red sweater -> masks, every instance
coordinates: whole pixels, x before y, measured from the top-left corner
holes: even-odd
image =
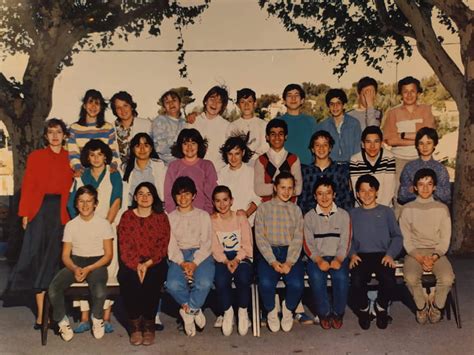
[[[122,216],[117,230],[118,234],[119,251],[120,259],[129,269],[136,270],[138,263],[152,259],[154,266],[166,257],[167,253],[170,236],[170,227],[167,215],[164,213],[153,213],[147,217],[140,217],[135,214],[132,209],[128,209]]]
[[[22,188],[18,214],[23,217],[27,216],[29,221],[33,220],[42,205],[43,199],[46,194],[54,194],[61,195],[61,204],[60,208],[61,222],[64,226],[69,220],[69,216],[67,212],[67,203],[73,179],[73,172],[69,164],[68,152],[63,149],[58,153],[54,153],[48,146],[47,148],[36,150],[29,155],[22,184]]]

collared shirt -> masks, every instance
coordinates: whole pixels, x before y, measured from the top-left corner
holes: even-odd
[[[133,201],[133,195],[136,188],[140,183],[145,182],[149,182],[155,185],[155,179],[153,174],[153,170],[151,164],[150,159],[143,170],[138,167],[136,162],[134,167],[132,177],[130,182],[129,195],[128,197],[130,202]]]
[[[278,166],[280,166],[285,158],[286,158],[287,153],[286,149],[282,148],[279,152],[277,152],[271,148],[270,148],[267,153],[270,159],[271,160]]]
[[[288,246],[287,262],[294,264],[300,256],[303,240],[303,217],[300,208],[291,202],[284,202],[274,197],[272,200],[265,202],[258,207],[255,220],[255,241],[260,252],[267,262],[270,264],[276,260],[272,250],[272,246]]]
[[[118,118],[115,123],[116,134],[120,157],[122,164],[126,164],[129,154],[129,143],[133,125],[133,123],[126,129]]]
[[[338,210],[338,209],[335,203],[332,203],[331,209],[328,214],[324,212],[319,205],[316,205],[316,209],[315,207],[316,213],[320,216],[326,217],[328,218],[332,215],[336,213]]]

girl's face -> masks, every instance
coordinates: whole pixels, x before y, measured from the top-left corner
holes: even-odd
[[[242,165],[242,161],[244,153],[244,151],[239,147],[235,147],[227,153],[227,157],[230,167],[233,169],[239,169]]]
[[[173,96],[169,95],[164,98],[163,103],[164,108],[167,115],[172,117],[177,118],[180,116],[180,108],[181,104],[179,99]]]
[[[104,153],[99,149],[100,150],[93,151],[89,151],[88,157],[89,163],[90,163],[92,168],[101,168],[105,166],[106,164],[106,157]]]
[[[46,138],[48,142],[50,147],[61,147],[65,138],[65,135],[60,126],[54,126],[52,127],[48,127],[46,135]]]
[[[294,186],[293,179],[289,178],[287,179],[280,179],[279,183],[275,186],[274,185],[274,189],[276,196],[280,201],[285,202],[289,201],[292,197],[293,196]]]
[[[198,155],[198,143],[190,140],[187,140],[182,144],[182,148],[183,154],[186,159],[195,159]]]
[[[215,195],[213,201],[214,205],[216,209],[219,213],[224,214],[228,212],[230,210],[233,203],[233,199],[231,198],[227,192],[220,192],[216,194]]]
[[[101,107],[100,100],[91,98],[89,98],[85,104],[83,106],[86,111],[87,115],[87,118],[92,119],[96,119],[99,114],[101,110]]]
[[[97,205],[96,201],[93,195],[92,195],[88,193],[84,193],[79,196],[77,200],[76,207],[78,210],[80,215],[85,219],[90,219],[93,215],[95,209]]]
[[[215,94],[209,97],[205,103],[205,111],[208,116],[213,117],[214,117],[220,114],[222,110],[223,106],[222,98],[219,95]]]
[[[138,144],[133,147],[135,156],[139,160],[148,160],[150,157],[152,151],[152,147],[147,141],[144,137],[141,137]]]
[[[143,186],[137,191],[137,192],[134,197],[134,198],[137,203],[138,207],[145,208],[149,208],[153,205],[154,199],[153,201],[153,196],[147,187]]]
[[[116,99],[114,103],[115,109],[115,111],[119,119],[123,121],[128,121],[133,119],[133,110],[131,105],[126,101],[120,100],[121,99]]]
[[[195,196],[193,193],[184,191],[180,193],[179,193],[175,196],[176,202],[179,208],[184,209],[188,209],[193,206],[192,205],[193,200]]]

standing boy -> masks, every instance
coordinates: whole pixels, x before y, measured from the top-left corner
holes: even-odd
[[[377,196],[380,184],[373,175],[366,174],[359,177],[355,185],[357,195],[361,206],[350,211],[352,223],[353,238],[350,253],[351,285],[354,305],[358,313],[359,323],[362,329],[368,329],[370,325],[369,301],[367,295],[367,284],[371,279],[372,272],[376,274],[376,278],[379,283],[377,299],[375,303],[376,323],[378,328],[385,329],[388,324],[387,308],[395,292],[396,285],[395,272],[395,258],[401,253],[403,240],[401,232],[396,220],[394,212],[391,208],[377,203]]]
[[[304,249],[309,259],[306,267],[312,294],[316,304],[316,312],[320,320],[320,324],[323,329],[338,329],[342,327],[349,287],[349,261],[347,257],[349,251],[351,239],[351,230],[349,214],[345,210],[338,208],[334,202],[335,196],[335,185],[329,178],[323,177],[316,182],[313,195],[318,205],[304,216]],[[331,276],[332,290],[332,305],[329,299],[327,285],[328,274]]]
[[[357,84],[357,106],[346,114],[356,118],[359,122],[362,130],[369,126],[380,126],[382,115],[380,111],[374,108],[375,101],[377,93],[378,85],[375,79],[366,76],[366,77],[361,78]]]
[[[302,164],[312,164],[312,157],[310,152],[307,148],[307,143],[312,135],[317,129],[318,125],[315,118],[301,113],[301,111],[305,98],[305,93],[302,87],[297,84],[290,84],[285,87],[282,96],[287,109],[287,113],[280,117],[288,125],[288,138],[285,144],[285,148],[298,156]]]
[[[432,198],[437,184],[437,177],[435,172],[431,169],[422,168],[416,172],[413,183],[417,196],[416,200],[406,204],[402,210],[400,221],[400,225],[404,240],[403,244],[407,254],[404,260],[404,278],[408,288],[414,299],[417,308],[416,319],[418,323],[424,324],[428,321],[435,323],[441,320],[441,311],[444,307],[455,277],[450,263],[446,256],[451,238],[451,221],[449,211],[446,205]],[[430,293],[429,298],[424,295],[421,279],[424,272],[432,272],[436,278],[435,291]]]

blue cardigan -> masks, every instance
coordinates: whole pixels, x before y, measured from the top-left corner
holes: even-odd
[[[335,161],[341,161],[350,162],[351,156],[361,151],[361,131],[360,124],[357,119],[345,114],[341,129],[341,134],[338,133],[333,118],[329,117],[319,124],[318,129],[328,131],[334,139],[335,143],[330,154],[330,158]]]

